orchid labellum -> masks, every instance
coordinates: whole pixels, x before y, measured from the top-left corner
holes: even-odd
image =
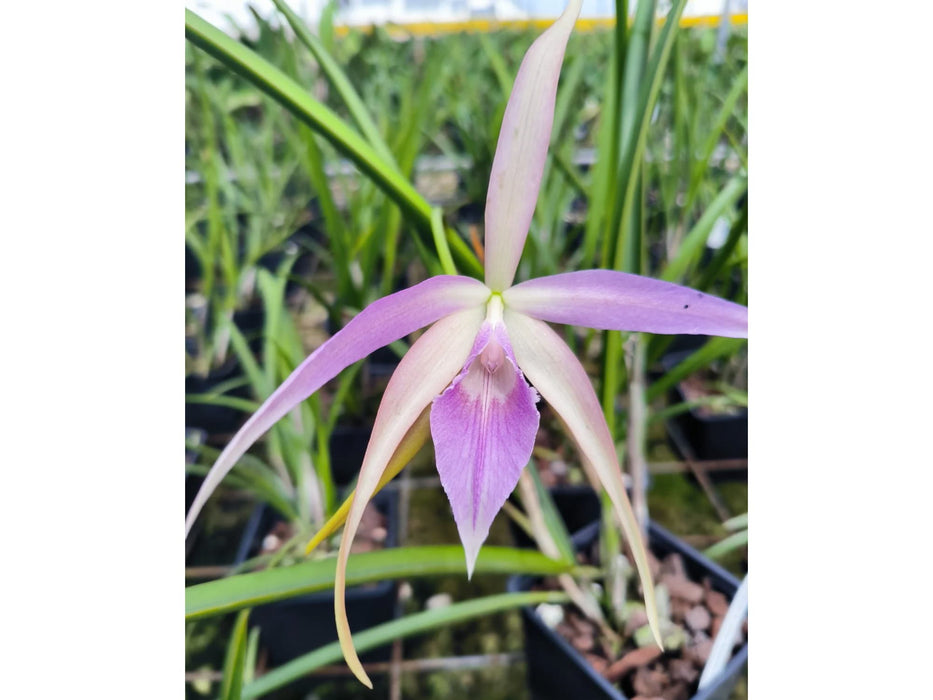
[[[445,274],[373,302],[310,356],[285,381],[244,425],[214,463],[187,517],[188,530],[211,492],[251,445],[277,421],[348,366],[381,347],[430,325],[400,362],[384,393],[347,516],[336,568],[335,608],[339,637],[349,666],[362,682],[372,687],[352,645],[345,607],[346,564],[366,503],[426,437],[426,416],[435,448],[437,468],[463,543],[469,576],[491,524],[531,457],[540,418],[536,406],[539,393],[560,416],[578,447],[586,468],[598,478],[610,496],[634,556],[657,640],[657,614],[646,552],[624,488],[615,447],[589,378],[575,355],[548,323],[666,334],[700,334],[747,338],[747,308],[674,284],[610,270],[578,271],[512,284],[531,221],[543,173],[553,119],[558,79],[566,44],[580,10],[581,0],[572,0],[562,16],[533,43],[522,62],[504,116],[489,185],[485,216],[485,281]]]

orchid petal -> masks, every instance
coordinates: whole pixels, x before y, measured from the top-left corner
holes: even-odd
[[[279,386],[241,428],[222,452],[208,473],[193,503],[186,519],[186,536],[207,499],[247,449],[280,419],[344,369],[372,352],[452,313],[471,307],[479,309],[489,296],[489,290],[475,279],[456,276],[436,276],[412,287],[380,299],[366,307],[342,329],[316,350]]]
[[[429,409],[425,409],[403,438],[389,462],[374,492],[377,493],[396,476],[415,456],[430,436]],[[337,510],[311,539],[306,546],[305,555],[309,554],[323,541],[334,533],[345,523],[355,495],[355,488]]]
[[[483,307],[477,307],[455,313],[438,321],[417,340],[402,359],[387,386],[375,420],[372,434],[360,472],[355,493],[338,553],[335,582],[335,615],[340,645],[348,665],[358,679],[372,689],[372,684],[361,665],[353,645],[347,618],[345,601],[346,567],[351,545],[360,523],[365,506],[374,493],[391,457],[420,414],[459,372],[469,354],[484,317]]]
[[[507,307],[542,321],[605,329],[670,334],[698,334],[745,338],[748,334],[748,308],[680,285],[632,274],[609,270],[587,270],[528,280],[505,291],[502,296]]]
[[[530,47],[521,64],[504,114],[497,147],[490,174],[485,211],[485,277],[487,285],[495,291],[502,291],[511,285],[531,222],[543,174],[553,121],[558,80],[567,42],[581,8],[582,0],[571,0],[564,12]]]
[[[537,394],[527,383],[516,364],[504,324],[486,321],[462,370],[443,394],[434,400],[430,417],[438,473],[451,505],[466,557],[468,577],[471,577],[476,559],[494,518],[517,484],[522,470],[531,458],[540,417],[536,408]]]
[[[657,642],[661,646],[658,613],[647,555],[637,522],[626,494],[615,448],[598,400],[586,372],[571,350],[557,334],[543,322],[514,311],[506,307],[504,318],[512,339],[514,355],[526,376],[562,419],[579,447],[582,457],[588,462],[610,497],[631,550],[640,576],[650,626]]]

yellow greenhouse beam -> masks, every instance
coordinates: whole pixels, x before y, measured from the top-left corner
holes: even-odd
[[[521,30],[533,28],[540,31],[554,23],[552,18],[527,20],[501,20],[475,19],[453,22],[417,22],[402,24],[389,23],[383,26],[393,38],[402,39],[412,36],[433,36],[446,34],[491,32],[501,30]],[[680,27],[717,27],[720,23],[721,15],[699,15],[680,18]],[[615,18],[585,18],[577,21],[576,30],[584,32],[612,28],[615,24]],[[373,31],[374,25],[351,26],[347,25],[338,25],[333,28],[337,36],[344,37],[355,30],[367,33]],[[734,13],[729,16],[730,24],[734,26],[747,25],[748,17],[747,13]],[[662,24],[665,18],[659,17],[657,23]]]

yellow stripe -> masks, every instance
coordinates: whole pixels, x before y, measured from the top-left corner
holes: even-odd
[[[388,24],[382,26],[393,39],[403,39],[413,36],[433,36],[456,33],[485,33],[503,30],[522,30],[532,28],[541,30],[553,24],[554,19],[508,20],[473,19],[456,22],[417,22],[405,24]],[[586,18],[576,21],[576,31],[585,32],[611,28],[615,26],[615,18]],[[721,17],[717,15],[681,17],[679,25],[683,27],[715,27],[719,25]],[[338,25],[333,28],[337,37],[344,37],[354,31],[369,33],[373,32],[373,25],[356,26]],[[747,25],[747,13],[730,14],[730,24],[737,26]],[[664,17],[658,19],[658,24],[663,24]]]

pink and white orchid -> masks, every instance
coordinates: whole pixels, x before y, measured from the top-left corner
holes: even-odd
[[[651,621],[657,620],[647,556],[624,488],[615,447],[589,378],[575,355],[548,323],[666,334],[679,333],[747,337],[747,308],[668,282],[607,270],[575,271],[511,285],[531,221],[543,173],[553,119],[558,78],[567,42],[580,10],[581,0],[572,0],[562,16],[533,43],[522,62],[504,116],[490,181],[485,216],[485,281],[445,274],[373,302],[312,354],[279,387],[237,433],[213,465],[187,517],[188,530],[211,492],[252,444],[276,422],[348,366],[381,347],[430,325],[400,362],[385,391],[361,469],[338,555],[334,600],[338,631],[348,664],[361,681],[372,688],[353,647],[346,617],[344,593],[348,555],[366,504],[381,485],[392,457],[409,449],[428,410],[439,476],[449,499],[464,549],[469,576],[494,518],[513,489],[532,452],[539,423],[538,394],[559,414],[577,445],[586,469],[602,483],[613,503],[639,571]]]

